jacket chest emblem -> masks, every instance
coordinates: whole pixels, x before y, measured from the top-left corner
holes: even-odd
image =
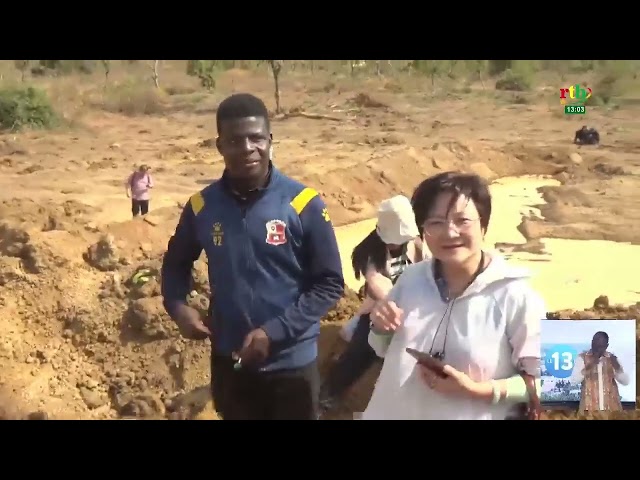
[[[222,246],[223,244],[224,232],[221,223],[217,222],[213,225],[212,233],[212,237],[213,245],[216,246]]]
[[[266,237],[266,243],[272,245],[282,245],[287,243],[286,232],[286,225],[284,221],[275,219],[266,223],[266,228],[267,232]]]

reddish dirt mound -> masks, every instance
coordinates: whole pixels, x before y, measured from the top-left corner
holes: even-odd
[[[595,319],[636,319],[637,322],[640,318],[640,302],[635,305],[630,306],[612,305],[609,303],[609,299],[606,295],[602,295],[596,298],[592,307],[581,311],[573,310],[564,310],[548,313],[547,319],[572,319],[576,320]]]
[[[217,418],[208,395],[210,345],[181,339],[175,326],[164,312],[159,289],[161,254],[173,221],[157,227],[140,219],[111,226],[106,235],[95,232],[90,235],[60,231],[39,231],[40,218],[34,218],[18,227],[2,226],[0,240],[0,281],[4,287],[0,300],[0,311],[5,318],[22,318],[22,324],[2,328],[4,340],[0,345],[0,358],[12,360],[3,372],[4,379],[21,398],[0,399],[6,418],[112,418],[116,416],[142,418]],[[324,374],[345,345],[339,334],[342,327],[358,308],[362,299],[348,288],[344,297],[322,321],[320,343],[320,369]],[[373,367],[348,393],[340,409],[326,418],[349,418],[366,407],[379,372],[379,365]],[[591,309],[549,313],[548,318],[640,318],[639,305],[628,308],[610,306],[606,297],[599,297]],[[205,262],[198,261],[194,270],[192,305],[204,312],[208,305],[209,290]],[[554,411],[546,419],[586,418]],[[133,282],[134,274],[145,270],[146,283]],[[624,419],[635,414],[623,413]]]
[[[71,200],[66,201],[58,205],[39,202],[28,199],[14,199],[0,202],[0,218],[4,222],[19,226],[29,225],[31,229],[46,231],[60,230],[73,231],[83,227],[95,209],[81,203]]]
[[[193,342],[182,339],[164,311],[160,294],[161,255],[176,215],[168,211],[160,227],[141,219],[115,224],[105,229],[106,233],[95,231],[85,236],[64,231],[40,231],[37,217],[14,228],[4,224],[0,230],[0,280],[4,288],[0,300],[2,317],[22,319],[15,325],[3,325],[4,340],[0,345],[0,359],[12,359],[3,373],[3,381],[22,394],[1,400],[6,418],[26,418],[26,412],[43,410],[52,418],[217,418],[211,404],[208,390],[210,347],[207,342]],[[330,350],[337,342],[336,336],[327,335],[327,326],[339,326],[352,316],[359,304],[357,293],[349,291],[323,322],[322,351]],[[190,303],[204,313],[207,309],[210,292],[205,261],[198,261],[194,269]],[[137,272],[144,272],[144,281],[133,281]],[[57,242],[47,238],[56,234]]]
[[[111,227],[112,234],[102,235],[98,232],[41,231],[41,218],[35,215],[14,227],[4,224],[0,227],[0,280],[3,287],[0,297],[0,316],[18,320],[1,324],[0,359],[11,361],[3,362],[3,381],[21,395],[14,397],[24,412],[43,409],[53,418],[111,418],[115,416],[158,417],[173,414],[188,418],[192,413],[179,411],[172,399],[208,381],[209,348],[206,344],[184,341],[164,312],[159,287],[160,253],[166,244],[167,234],[141,220]],[[195,271],[193,305],[206,309],[208,286],[200,280],[207,266],[199,262]],[[132,276],[145,269],[146,283],[133,284]]]

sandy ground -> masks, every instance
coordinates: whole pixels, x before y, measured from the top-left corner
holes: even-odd
[[[199,107],[184,110],[176,108],[157,116],[125,116],[92,109],[82,117],[82,127],[58,132],[30,132],[0,135],[0,395],[7,397],[7,416],[42,410],[52,418],[114,418],[120,416],[186,418],[215,418],[207,396],[209,345],[181,340],[162,310],[157,277],[162,251],[176,222],[180,204],[222,172],[221,158],[205,141],[215,136],[215,115],[208,105],[233,91],[252,91],[272,103],[272,82],[262,75],[231,71],[219,81],[217,93]],[[317,188],[327,200],[345,260],[356,243],[372,229],[377,202],[396,193],[410,194],[421,178],[450,169],[472,170],[494,181],[495,208],[487,242],[536,272],[535,286],[545,295],[550,311],[590,309],[588,315],[638,315],[638,309],[591,309],[595,296],[608,295],[612,303],[635,304],[640,301],[640,287],[635,279],[640,263],[640,115],[630,107],[610,112],[590,108],[587,121],[600,129],[603,144],[598,148],[578,148],[569,143],[582,121],[562,116],[546,104],[514,105],[479,95],[472,98],[427,98],[422,91],[391,89],[387,80],[377,79],[339,85],[316,76],[284,79],[283,96],[289,107],[300,107],[327,118],[286,117],[273,119],[276,164],[287,173]],[[148,221],[131,221],[123,184],[134,163],[151,165],[156,185]],[[339,324],[351,315],[358,302],[352,291],[325,322],[321,343],[323,370],[342,346],[336,337]],[[376,372],[372,372],[350,393],[347,408],[358,412],[366,404]],[[208,286],[201,261],[196,271],[194,304],[206,309]],[[150,268],[155,278],[143,286],[131,285],[130,277],[141,268]],[[347,263],[345,273],[349,286],[358,287]]]

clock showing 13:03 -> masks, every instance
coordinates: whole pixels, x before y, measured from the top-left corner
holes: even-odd
[[[557,344],[552,346],[546,351],[545,368],[549,375],[561,379],[571,377],[578,354],[577,350],[569,345],[563,344]]]

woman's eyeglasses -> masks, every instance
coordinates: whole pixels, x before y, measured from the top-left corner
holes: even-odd
[[[478,219],[460,218],[450,220],[440,219],[429,219],[424,222],[424,231],[427,236],[438,236],[447,232],[452,225],[457,233],[462,233],[468,231]]]

